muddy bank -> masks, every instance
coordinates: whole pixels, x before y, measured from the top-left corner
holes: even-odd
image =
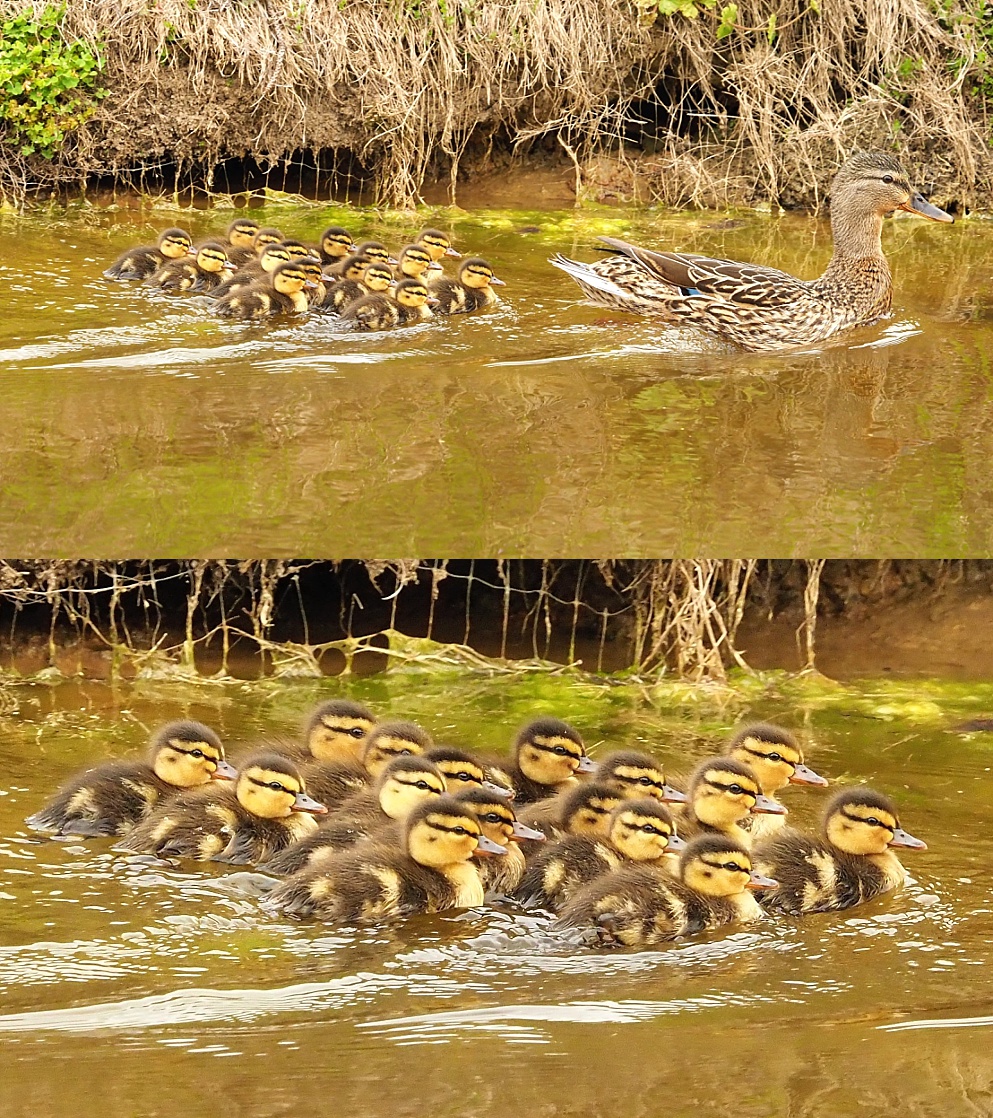
[[[904,154],[919,181],[946,208],[988,204],[993,177],[985,132],[989,27],[981,14],[906,0],[823,6],[755,0],[724,6],[685,4],[669,15],[644,2],[603,5],[590,0],[553,0],[540,4],[471,0],[425,5],[385,0],[327,6],[275,0],[261,7],[166,0],[69,0],[54,35],[38,35],[45,57],[79,43],[100,66],[92,73],[54,65],[39,121],[32,105],[36,83],[15,81],[11,99],[0,113],[0,187],[15,198],[99,177],[170,192],[195,185],[211,191],[250,190],[295,168],[338,197],[369,193],[391,204],[410,204],[431,184],[456,200],[461,177],[502,171],[513,154],[567,158],[579,193],[623,202],[636,195],[671,204],[720,205],[769,202],[788,207],[817,205],[839,159],[855,147],[882,146]],[[45,25],[47,4],[0,0],[0,17],[28,19],[8,41],[32,47],[31,28]]]

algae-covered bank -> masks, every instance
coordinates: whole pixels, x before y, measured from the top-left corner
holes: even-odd
[[[606,5],[593,0],[347,0],[304,4],[293,0],[64,0],[3,0],[0,4],[0,188],[12,197],[104,176],[168,188],[196,183],[220,191],[259,182],[268,169],[356,195],[363,188],[392,203],[410,203],[430,180],[456,185],[460,173],[503,167],[509,153],[567,160],[581,189],[617,198],[640,184],[646,197],[711,205],[769,200],[789,206],[816,202],[840,153],[858,146],[884,146],[908,157],[945,204],[988,203],[991,165],[986,137],[993,21],[981,0],[872,0],[861,4],[760,0],[620,0]]]

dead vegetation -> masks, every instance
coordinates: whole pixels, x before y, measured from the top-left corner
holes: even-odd
[[[988,202],[993,179],[986,135],[986,54],[989,43],[984,7],[970,0],[934,4],[919,0],[740,0],[730,35],[717,38],[722,4],[693,18],[656,14],[625,0],[443,0],[352,0],[319,4],[288,0],[67,0],[63,34],[101,45],[109,94],[53,163],[21,156],[0,122],[0,186],[9,196],[107,173],[138,184],[164,166],[200,175],[207,188],[221,160],[246,157],[274,166],[303,152],[354,158],[387,204],[414,202],[426,178],[456,179],[467,161],[480,168],[494,146],[529,151],[546,142],[573,161],[579,185],[597,152],[608,149],[636,167],[657,200],[675,204],[722,205],[768,199],[785,206],[816,204],[837,162],[855,147],[882,146],[906,154],[923,186],[962,206]],[[0,0],[0,17],[46,7],[42,0]]]

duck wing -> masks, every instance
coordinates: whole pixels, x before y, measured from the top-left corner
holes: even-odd
[[[699,294],[719,297],[735,303],[771,308],[785,306],[809,294],[809,284],[783,271],[757,265],[691,254],[651,251],[611,237],[599,237],[600,241],[638,263],[653,275],[678,289],[685,295]]]

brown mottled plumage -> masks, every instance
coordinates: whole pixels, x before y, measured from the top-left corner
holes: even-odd
[[[126,250],[103,273],[105,278],[119,280],[135,280],[144,279],[156,271],[167,259],[185,259],[190,253],[193,243],[189,233],[179,228],[168,228],[160,234],[154,246],[139,246]]]

